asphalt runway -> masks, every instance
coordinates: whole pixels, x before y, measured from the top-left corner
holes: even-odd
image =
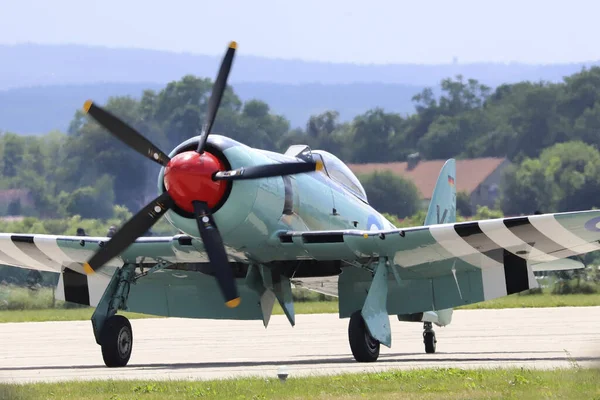
[[[296,327],[291,327],[283,316],[273,316],[268,329],[264,328],[261,321],[233,321],[166,319],[132,320],[134,339],[133,355],[127,368],[111,369],[104,367],[99,347],[94,341],[90,322],[0,323],[0,382],[54,381],[78,379],[202,379],[236,377],[254,375],[276,377],[279,366],[286,365],[290,376],[383,370],[393,368],[438,367],[517,367],[542,368],[571,367],[576,363],[583,367],[600,367],[600,307],[568,308],[484,310],[456,311],[451,326],[436,329],[438,353],[425,355],[422,340],[422,324],[403,322],[391,317],[393,333],[391,350],[382,345],[380,359],[377,363],[361,364],[353,360],[347,338],[348,319],[341,320],[335,315],[297,315]]]

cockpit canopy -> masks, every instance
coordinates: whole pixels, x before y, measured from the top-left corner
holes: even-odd
[[[350,191],[363,201],[368,202],[366,193],[361,183],[355,175],[344,163],[331,153],[321,150],[313,150],[312,154],[314,161],[322,161],[324,166],[325,171],[329,176],[333,180],[340,184]]]
[[[366,192],[358,179],[355,175],[344,163],[331,153],[321,150],[311,150],[309,146],[305,145],[292,145],[287,150],[285,155],[296,157],[308,161],[321,161],[324,166],[324,172],[333,180],[341,185],[360,199],[366,203],[368,203]]]

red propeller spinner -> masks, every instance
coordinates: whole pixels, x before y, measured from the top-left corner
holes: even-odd
[[[186,151],[175,156],[170,160],[165,168],[164,179],[165,188],[177,206],[186,211],[192,213],[194,212],[193,201],[201,201],[206,202],[209,208],[215,207],[222,198],[225,193],[227,186],[227,182],[223,180],[212,180],[213,174],[219,171],[225,171],[225,166],[217,157],[205,151],[201,154],[195,151]]]
[[[84,104],[84,111],[94,118],[100,125],[135,151],[165,168],[164,180],[166,191],[146,205],[119,229],[115,235],[82,266],[87,275],[96,272],[112,259],[118,256],[147,231],[175,204],[181,209],[193,214],[196,222],[215,277],[228,307],[237,307],[240,303],[236,282],[222,239],[211,213],[211,209],[219,203],[225,194],[229,181],[255,179],[311,172],[324,168],[321,163],[302,161],[249,166],[228,171],[219,159],[205,150],[206,143],[216,116],[222,96],[226,88],[227,79],[233,60],[236,44],[232,41],[223,60],[207,105],[206,118],[199,136],[197,149],[179,154],[171,158],[132,127],[109,112],[89,101]]]

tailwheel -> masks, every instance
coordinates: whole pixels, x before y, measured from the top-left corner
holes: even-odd
[[[133,343],[133,337],[131,325],[128,319],[121,315],[113,315],[106,320],[103,327],[101,337],[101,348],[104,361],[107,367],[123,367],[127,365],[131,355]]]
[[[350,347],[356,361],[361,362],[373,362],[377,360],[380,352],[380,342],[373,338],[369,333],[360,311],[356,311],[351,316],[348,330]]]
[[[432,323],[430,322],[425,322],[424,325],[424,330],[423,335],[426,353],[435,353],[437,340],[436,339],[435,333],[432,328]]]

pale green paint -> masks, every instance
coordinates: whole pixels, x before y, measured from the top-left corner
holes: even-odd
[[[279,303],[287,318],[291,325],[295,326],[295,313],[292,293],[290,280],[286,277],[278,273],[277,271],[261,266],[260,271],[263,281],[263,285],[272,292]]]
[[[566,229],[587,242],[596,242],[600,241],[600,232],[596,232],[585,229],[585,223],[591,219],[600,217],[600,210],[588,210],[590,211],[573,212],[567,213],[555,214],[555,219]]]
[[[285,193],[283,179],[279,177],[245,181],[233,181],[230,195],[226,203],[213,215],[225,243],[235,251],[242,253],[239,258],[259,262],[265,262],[279,259],[279,244],[269,240],[278,232],[291,230],[296,226],[305,226],[310,230],[345,229],[354,228],[352,221],[357,220],[360,224],[356,227],[364,230],[369,213],[379,215],[376,211],[353,196],[332,190],[326,176],[320,177],[314,176],[323,172],[294,175],[294,197],[299,203],[294,205],[298,212],[295,218],[282,218]],[[227,148],[224,152],[233,169],[246,166],[270,164],[276,162],[270,157],[268,152],[258,151],[243,145]],[[192,219],[183,218],[171,210],[165,215],[171,223],[191,236],[199,238],[196,222]],[[334,201],[343,209],[343,215],[339,216],[333,215]],[[191,139],[172,151],[171,156],[194,140]],[[159,190],[162,190],[164,168],[159,175]]]
[[[389,317],[386,305],[388,290],[388,272],[387,259],[383,257],[379,259],[374,277],[371,282],[369,290],[363,306],[361,312],[362,317],[371,336],[387,347],[391,347],[391,329]]]
[[[452,223],[456,222],[456,168],[454,159],[448,159],[441,170],[436,183],[426,217],[424,225],[432,225],[442,223]],[[454,185],[449,184],[448,177],[454,178]],[[447,213],[444,219],[444,213],[447,209]]]
[[[250,283],[251,277],[236,280],[242,300],[240,306],[234,309],[227,308],[222,301],[222,296],[212,277],[198,272],[163,270],[147,276],[137,281],[135,285],[131,285],[130,294],[127,303],[129,311],[162,316],[196,318],[260,320],[267,326],[272,310],[274,297],[269,301],[270,290],[265,289],[269,284],[254,280],[260,289]],[[463,299],[461,299],[452,276],[432,279],[404,280],[399,285],[391,274],[386,274],[387,288],[386,305],[387,313],[391,315],[416,313],[431,310],[440,310],[483,301],[481,272],[457,273]],[[373,282],[373,275],[364,269],[344,268],[339,285],[340,317],[345,318],[350,316],[354,311],[362,309]],[[284,285],[281,291],[275,287],[275,291],[280,293],[280,302],[292,324],[294,323],[293,305],[287,279],[283,279]],[[375,294],[380,293],[376,288]]]
[[[402,280],[400,284],[392,276],[388,276],[387,281],[388,291],[386,303],[388,315],[409,314],[434,310],[442,310],[483,301],[483,284],[480,269],[476,271],[457,273],[457,278],[462,294],[461,300],[453,275],[427,279]],[[339,314],[341,318],[349,317],[357,310],[362,310],[373,280],[373,274],[363,269],[353,268],[345,268],[340,276],[338,285],[339,307]]]
[[[283,178],[270,178],[258,180],[234,182],[228,202],[215,214],[215,219],[226,243],[238,259],[254,261],[287,260],[308,255],[317,259],[342,259],[363,261],[374,254],[387,255],[393,259],[399,276],[404,279],[403,288],[410,282],[411,287],[420,288],[410,295],[411,308],[430,309],[433,282],[424,283],[413,279],[428,276],[447,275],[451,264],[438,261],[452,257],[435,241],[428,230],[410,230],[404,238],[396,234],[386,236],[383,241],[378,235],[370,235],[366,239],[361,236],[346,236],[345,243],[305,244],[296,236],[291,244],[280,244],[276,237],[277,232],[291,230],[290,218],[282,218],[284,195]],[[391,224],[371,207],[340,188],[338,184],[314,175],[322,172],[293,176],[295,218],[310,230],[345,229],[368,229],[367,222],[369,215],[374,215],[382,226],[391,229]],[[247,146],[240,145],[224,150],[232,168],[253,165],[259,165],[273,162],[268,153],[255,151]],[[184,255],[199,257],[197,251],[203,251],[202,242],[195,242],[193,246],[182,246],[175,241],[165,244],[157,244],[147,256],[176,261]],[[173,224],[192,236],[198,237],[196,222],[179,216],[169,211],[168,218]],[[293,306],[283,298],[284,291],[277,297],[293,323]],[[456,266],[458,272],[475,268],[460,261]],[[441,174],[451,172],[455,163],[447,162]],[[260,298],[266,291],[253,286],[254,295]],[[361,309],[364,302],[363,298],[358,305],[352,300],[350,308]],[[390,293],[391,299],[398,297],[403,298],[403,294]],[[195,308],[184,312],[194,314],[201,311]],[[397,304],[392,307],[403,311],[406,307]],[[261,318],[269,318],[258,307]],[[340,303],[346,302],[347,296],[341,295]],[[210,285],[214,283],[212,277],[206,277]],[[220,294],[214,289],[215,301]],[[340,309],[349,308],[341,303]],[[162,182],[162,170],[158,182]],[[128,259],[126,251],[122,259]],[[151,279],[145,277],[140,283]],[[466,289],[463,295],[470,295]]]
[[[451,323],[453,313],[453,309],[444,309],[446,310],[430,311],[423,313],[422,322],[430,322],[434,323],[439,326],[445,326]]]
[[[118,310],[118,304],[117,308],[113,307],[113,297],[117,292],[121,271],[115,271],[100,301],[96,306],[93,314],[91,318],[94,336],[97,344],[101,344],[101,333],[106,319],[115,314]]]
[[[433,192],[424,224],[425,226],[446,223],[456,223],[456,168],[454,159],[449,159],[445,163],[440,172]],[[457,301],[456,294],[462,295],[462,290],[458,287],[454,291],[448,285],[447,279],[448,275],[448,267],[452,261],[451,271],[453,266],[456,272],[460,272],[462,268],[460,270],[456,269],[456,259],[450,259],[445,262],[435,262],[438,266],[437,278],[433,280],[434,290],[434,296],[437,294],[434,300],[434,306],[445,303],[450,304]],[[433,322],[439,325],[446,325],[450,323],[452,315],[452,309],[431,310],[425,313],[423,321]],[[432,264],[428,264],[429,269],[421,272],[433,277],[431,269]],[[470,264],[466,264],[467,270],[472,270]],[[450,177],[454,181],[451,185],[449,181]],[[483,286],[480,293],[483,297]],[[440,249],[445,253],[448,252],[444,249]],[[444,292],[445,288],[449,291]],[[454,281],[455,285],[458,281]],[[459,300],[464,300],[464,297]]]
[[[329,181],[322,171],[292,176],[295,215],[282,216],[285,192],[283,178],[275,178],[233,182],[229,199],[214,216],[232,258],[249,262],[264,263],[274,260],[292,260],[300,258],[311,258],[319,260],[345,260],[367,263],[371,257],[388,256],[400,279],[387,278],[388,291],[386,306],[389,314],[407,314],[429,310],[441,310],[484,300],[481,270],[465,261],[455,258],[437,243],[427,228],[394,229],[388,221],[371,207],[352,195],[340,189],[337,183]],[[246,281],[238,280],[243,301],[239,308],[232,310],[225,307],[213,278],[199,273],[162,271],[141,279],[132,288],[131,310],[153,314],[205,318],[260,319],[267,325],[274,297],[264,284],[249,274]],[[174,238],[164,243],[145,244],[141,238],[113,262],[115,269],[127,261],[140,261],[141,258],[178,262],[206,260],[202,243],[196,239],[192,246],[181,245]],[[345,317],[362,308],[373,279],[371,272],[351,267],[343,268],[339,286],[340,316]],[[448,186],[447,175],[456,177],[454,160],[449,160],[440,173],[425,224],[437,223],[437,204],[441,213],[447,207],[448,213],[444,222],[455,222],[455,187]],[[286,157],[240,145],[227,148],[225,154],[233,168],[271,163]],[[600,239],[600,233],[584,230],[583,225],[587,220],[600,215],[600,210],[581,213],[566,213],[555,217],[563,226],[588,242]],[[58,244],[75,262],[85,262],[98,248],[98,244],[58,239]],[[301,231],[346,230],[343,243],[304,243],[300,235]],[[169,212],[166,217],[177,227],[193,237],[199,237],[195,221]],[[293,323],[293,307],[286,297],[287,289],[279,290],[279,300]],[[366,233],[369,215],[374,216],[383,227],[383,231]],[[277,233],[297,230],[290,243],[279,243]],[[455,266],[460,293],[450,270]],[[160,171],[158,184],[161,189],[164,170]],[[187,274],[187,279],[175,278]],[[193,138],[181,146],[194,142]]]
[[[272,291],[267,289],[264,282],[263,276],[261,272],[261,267],[254,264],[250,264],[245,280],[245,284],[259,296],[260,308],[261,308],[263,323],[266,328],[269,323],[272,313],[275,300],[275,296]]]
[[[131,285],[129,297],[127,303],[128,311],[171,317],[221,319],[258,320],[263,320],[263,315],[260,304],[260,296],[252,289],[245,284],[244,279],[237,279],[238,290],[242,299],[241,304],[237,307],[232,309],[225,306],[220,292],[213,277],[198,272],[163,270],[147,276],[137,281],[135,285]]]

